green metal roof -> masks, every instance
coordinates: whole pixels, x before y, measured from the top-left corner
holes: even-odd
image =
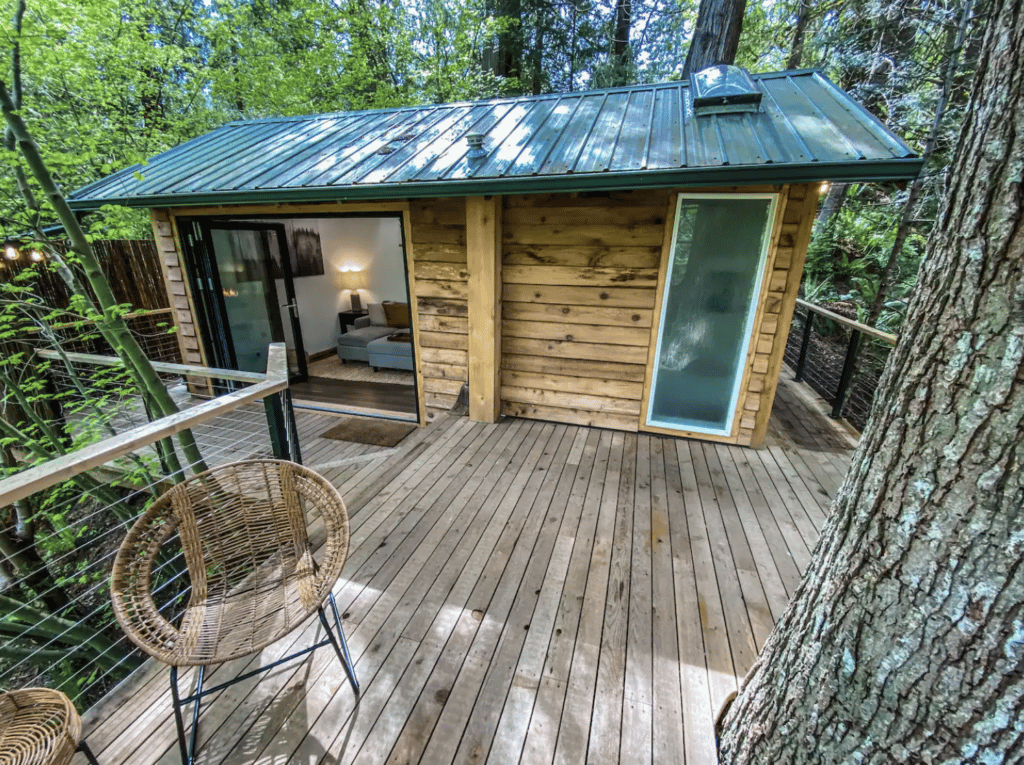
[[[486,101],[235,122],[154,157],[146,166],[131,167],[76,191],[70,196],[71,207],[85,211],[107,203],[141,207],[228,203],[401,198],[835,180],[855,181],[912,179],[919,173],[922,161],[895,135],[819,72],[810,70],[753,75],[763,96],[757,112],[695,116],[688,82],[679,82]],[[483,151],[472,152],[467,135],[482,134]]]

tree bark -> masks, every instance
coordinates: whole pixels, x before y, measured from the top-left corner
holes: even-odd
[[[1024,712],[1024,458],[1024,146],[1024,22],[1020,0],[996,0],[966,120],[954,159],[946,206],[936,223],[901,337],[883,376],[873,413],[800,587],[723,721],[720,733],[722,763],[1004,763],[1024,760],[1024,735],[1019,722]]]
[[[746,0],[701,0],[693,38],[687,56],[683,72],[683,77],[715,64],[733,64],[737,53],[746,3]]]

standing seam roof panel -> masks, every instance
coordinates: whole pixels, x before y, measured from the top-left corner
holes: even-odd
[[[464,137],[472,132],[485,134],[505,116],[512,108],[511,104],[504,103],[495,105],[487,104],[480,104],[482,114],[458,139],[454,141],[442,152],[424,168],[411,178],[411,180],[438,180],[464,160],[469,150],[468,140]]]
[[[508,170],[522,153],[534,134],[546,121],[561,99],[552,98],[536,102],[531,110],[499,145],[491,149],[489,158],[471,175],[475,178],[509,176]]]
[[[332,131],[332,127],[340,129],[347,120],[316,120],[309,123],[308,129],[303,132],[300,137],[289,130],[288,123],[278,123],[277,136],[267,144],[264,161],[259,168],[244,166],[237,168],[235,172],[221,176],[217,182],[217,187],[234,189],[245,187],[256,187],[255,178],[262,174],[261,170],[265,167],[267,171],[274,172],[297,153],[297,148],[307,143],[315,143],[321,139],[324,131]]]
[[[643,165],[648,140],[653,127],[650,119],[654,103],[654,90],[644,90],[631,93],[616,142],[608,164],[609,170],[639,170]]]
[[[314,151],[306,154],[296,166],[282,173],[275,178],[275,187],[302,187],[311,179],[319,176],[338,165],[341,152],[352,145],[352,141],[376,129],[388,129],[389,126],[401,121],[402,117],[399,112],[391,112],[382,118],[367,114],[363,114],[346,129],[324,141],[313,145]],[[265,182],[261,180],[261,186],[272,178],[267,178]]]
[[[389,156],[386,162],[379,166],[371,173],[359,179],[359,183],[401,182],[416,176],[439,156],[443,154],[460,140],[463,135],[488,111],[486,106],[476,105],[456,108],[444,121],[430,130],[431,138],[424,143],[422,137],[416,141],[416,145],[408,145]]]
[[[405,119],[392,126],[390,130],[376,132],[372,139],[347,154],[342,161],[348,165],[339,167],[314,179],[316,185],[323,186],[345,185],[338,182],[343,178],[357,178],[377,165],[379,160],[383,161],[387,156],[378,154],[380,149],[406,135],[418,136],[420,131],[433,125],[445,115],[447,108],[435,107],[422,113],[407,114]]]
[[[370,182],[365,179],[382,168],[391,167],[428,146],[462,114],[468,112],[468,108],[463,106],[448,108],[440,108],[426,119],[410,127],[406,131],[386,140],[373,152],[348,171],[332,178],[329,185],[344,185]],[[390,175],[390,171],[386,171],[385,176]]]
[[[695,115],[688,83],[684,82],[491,101],[236,122],[155,156],[148,166],[127,168],[70,195],[71,206],[87,210],[111,202],[148,206],[265,200],[363,198],[501,193],[686,185],[827,179],[864,180],[912,178],[920,168],[920,159],[882,124],[817,71],[798,71],[753,76],[764,97],[755,113]],[[469,157],[468,132],[484,134],[483,158]]]
[[[556,103],[542,125],[538,129],[531,140],[524,146],[520,153],[506,171],[506,175],[535,175],[539,173],[546,159],[583,101],[580,97],[564,97]]]
[[[142,193],[165,193],[190,191],[197,187],[218,187],[212,181],[221,174],[228,172],[237,167],[236,154],[261,144],[265,138],[272,136],[275,132],[274,125],[262,125],[248,133],[239,127],[229,127],[225,133],[225,140],[215,147],[207,147],[205,151],[190,157],[190,165],[179,165],[173,174],[161,183],[155,178],[153,184],[143,184]],[[200,172],[193,172],[196,166],[202,168]]]
[[[484,149],[486,154],[490,154],[498,148],[518,127],[537,105],[538,102],[516,103],[484,136]],[[474,159],[467,154],[446,173],[445,177],[449,179],[467,179],[475,176],[484,163],[485,159]]]
[[[564,128],[561,135],[549,152],[540,169],[542,175],[557,175],[570,172],[583,148],[585,136],[589,135],[607,98],[607,94],[590,94],[584,93],[580,95],[581,101],[574,115],[573,121]]]
[[[283,175],[294,171],[295,167],[309,157],[310,151],[322,146],[326,143],[334,144],[340,140],[342,136],[348,136],[357,132],[364,119],[356,118],[329,120],[319,120],[315,122],[316,128],[309,141],[304,144],[299,142],[290,152],[281,154],[271,166],[258,165],[253,168],[248,168],[243,185],[254,188],[259,188],[268,181],[279,183]]]
[[[607,168],[622,124],[622,120],[628,106],[629,93],[613,93],[608,95],[579,156],[571,172],[578,173],[596,172]]]
[[[655,94],[655,106],[651,122],[651,135],[659,135],[660,141],[651,141],[648,148],[647,168],[662,169],[679,166],[682,162],[681,124],[677,94],[678,90],[660,89]]]

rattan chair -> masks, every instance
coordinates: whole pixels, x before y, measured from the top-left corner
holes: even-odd
[[[97,765],[96,758],[81,737],[82,728],[80,717],[68,697],[59,691],[45,688],[28,688],[0,694],[0,762],[4,765],[64,765],[70,762],[76,751],[81,751],[92,765]]]
[[[191,765],[195,755],[201,698],[330,643],[334,648],[357,696],[359,688],[331,589],[340,575],[348,551],[349,529],[345,504],[335,488],[321,476],[295,463],[267,459],[245,461],[213,468],[169,489],[137,520],[120,547],[113,568],[111,586],[114,614],[129,638],[145,652],[170,666],[170,680],[182,762]],[[255,654],[299,626],[316,611],[327,636],[310,647],[211,688],[203,689],[204,667]],[[154,594],[154,574],[160,566],[172,567],[177,552],[182,552],[191,586],[186,605],[171,600],[158,606]],[[198,667],[195,692],[183,699],[178,692],[178,667]],[[190,739],[187,744],[181,707],[194,702]],[[309,529],[313,526],[325,540],[316,551]],[[337,636],[333,633],[323,607],[329,600]],[[165,588],[181,592],[181,586]]]

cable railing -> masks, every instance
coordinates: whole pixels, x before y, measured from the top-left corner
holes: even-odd
[[[154,363],[181,412],[149,422],[141,398],[132,389],[117,357],[47,351],[37,352],[56,401],[44,425],[72,441],[85,441],[87,445],[38,464],[8,466],[0,488],[0,690],[43,685],[65,691],[82,708],[90,705],[142,663],[143,657],[119,630],[110,607],[108,575],[124,534],[153,499],[176,481],[219,464],[255,457],[273,457],[301,460],[288,390],[286,353],[283,344],[270,345],[266,375],[167,363]],[[156,591],[171,610],[183,608],[188,589],[181,556],[162,559],[154,572]],[[167,444],[186,430],[194,437],[201,460],[187,461],[184,449],[175,449],[180,470],[167,471]],[[24,444],[8,449],[30,463],[33,457]]]
[[[889,352],[897,341],[897,337],[822,307],[797,298],[797,309],[785,352],[785,360],[794,370],[796,381],[808,383],[823,399],[832,403],[831,416],[836,419],[846,418],[857,430],[863,430],[870,412],[878,382]]]

